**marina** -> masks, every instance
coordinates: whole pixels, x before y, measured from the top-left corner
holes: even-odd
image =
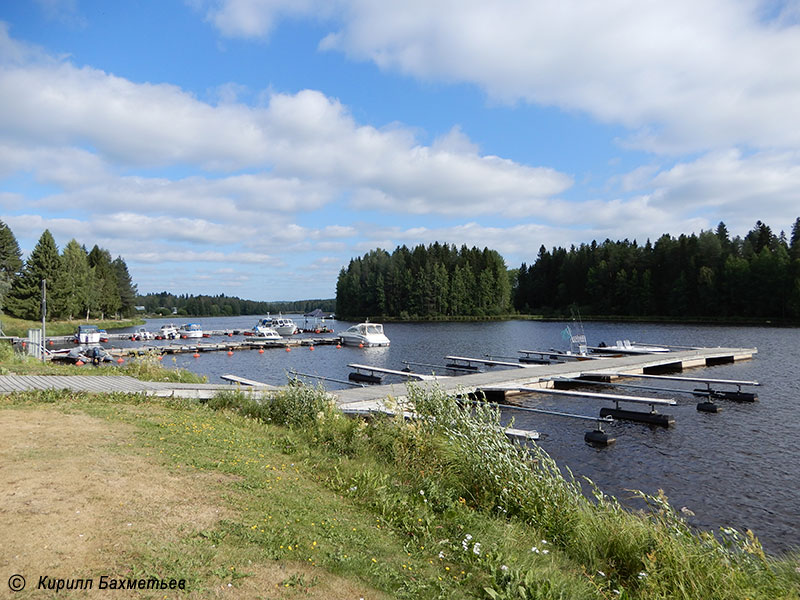
[[[280,387],[297,377],[311,385],[322,385],[344,403],[363,393],[361,407],[370,411],[368,399],[381,390],[394,396],[406,395],[407,379],[386,374],[380,386],[358,384],[347,380],[353,363],[400,371],[408,368],[420,374],[436,375],[440,381],[412,382],[413,386],[484,387],[510,385],[540,387],[637,395],[675,400],[676,404],[656,408],[676,419],[673,426],[663,427],[619,419],[599,423],[603,431],[617,442],[608,447],[584,442],[585,434],[596,428],[601,408],[615,408],[613,403],[586,397],[510,391],[499,405],[503,422],[522,431],[537,431],[537,444],[578,477],[586,476],[627,505],[639,506],[626,490],[637,489],[653,494],[662,488],[675,506],[689,506],[696,514],[690,523],[707,529],[728,526],[752,529],[776,551],[788,549],[797,537],[796,518],[785,508],[800,503],[800,469],[790,441],[794,439],[800,378],[795,370],[800,358],[796,329],[631,323],[587,323],[586,334],[591,343],[619,339],[644,340],[631,343],[667,347],[675,351],[659,357],[640,374],[758,382],[762,385],[742,392],[759,390],[758,403],[710,398],[720,410],[717,414],[698,411],[697,403],[709,399],[691,392],[708,386],[702,383],[652,378],[632,378],[635,369],[611,361],[648,359],[644,355],[538,365],[532,362],[533,369],[473,363],[473,369],[454,370],[445,366],[445,356],[478,357],[513,362],[520,349],[548,349],[559,343],[564,323],[523,321],[423,323],[388,323],[384,325],[391,347],[336,346],[335,337],[353,323],[331,321],[332,334],[291,336],[290,353],[284,345],[227,350],[226,344],[248,341],[241,333],[252,328],[255,317],[197,318],[211,339],[134,342],[129,339],[136,330],[109,333],[110,346],[129,352],[147,346],[193,347],[219,343],[219,351],[162,353],[165,368],[181,367],[208,377],[208,382],[232,389],[223,375],[231,375]],[[723,349],[758,348],[751,361]],[[615,385],[589,383],[583,376],[599,374]],[[156,332],[164,320],[150,320],[144,328]],[[635,412],[647,412],[648,405],[628,403]],[[304,345],[303,338],[315,339],[315,351]],[[709,349],[701,361],[692,350]],[[669,362],[680,357],[680,372]],[[558,379],[576,379],[580,383],[560,383]],[[632,384],[664,390],[628,388]],[[738,388],[712,384],[714,390]],[[578,419],[552,413],[572,414]]]

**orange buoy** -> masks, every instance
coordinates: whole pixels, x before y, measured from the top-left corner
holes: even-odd
[[[290,352],[291,350],[289,346],[286,346],[286,352]]]
[[[338,344],[337,342],[336,349],[341,349],[341,344]]]
[[[196,351],[193,355],[194,358],[199,358],[200,354],[197,352]]]
[[[314,351],[315,349],[313,345],[310,346],[310,351]]]
[[[262,354],[264,353],[264,349],[262,347],[260,350],[259,348],[259,353]]]
[[[363,349],[364,348],[364,344],[363,343],[359,343],[359,348]]]
[[[120,364],[124,363],[124,359],[121,357],[119,357],[116,362],[119,364]]]
[[[49,342],[48,342],[51,347],[54,343],[53,340],[49,340]]]
[[[230,349],[227,353],[228,356],[232,356],[233,355],[233,351],[231,350]]]
[[[231,333],[226,334],[229,336],[227,337],[231,337],[234,335]]]
[[[157,360],[162,361],[163,359],[163,355],[159,355],[157,358]]]
[[[77,366],[83,366],[85,363],[83,361],[79,360],[75,362],[76,367]]]

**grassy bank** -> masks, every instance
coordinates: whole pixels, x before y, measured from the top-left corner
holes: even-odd
[[[26,355],[15,352],[10,344],[6,342],[0,342],[0,375],[10,374],[27,375],[128,375],[141,380],[190,383],[206,383],[207,378],[184,369],[180,369],[174,366],[175,360],[165,365],[162,357],[158,355],[131,357],[121,364],[108,364],[79,366],[65,363],[43,362]]]
[[[413,387],[409,389],[421,418],[410,422],[395,419],[351,420],[336,412],[319,389],[291,388],[259,404],[235,392],[221,395],[206,404],[115,395],[98,397],[67,393],[16,394],[0,399],[0,420],[20,441],[6,450],[8,461],[29,475],[11,474],[18,498],[37,489],[41,512],[12,506],[0,522],[0,537],[14,541],[3,557],[11,572],[73,576],[185,578],[189,597],[236,596],[274,598],[621,598],[656,599],[799,598],[800,564],[799,556],[767,557],[752,534],[733,532],[695,534],[663,498],[648,498],[653,511],[634,515],[598,490],[588,499],[576,481],[565,479],[547,454],[534,447],[530,452],[510,444],[496,427],[499,415],[489,406],[466,412],[441,393],[423,393]],[[41,519],[57,518],[65,492],[36,488],[35,474],[52,478],[62,460],[112,481],[123,476],[121,497],[112,485],[76,493],[79,500],[68,506],[72,519],[95,518],[100,531],[81,529],[97,545],[74,561],[37,547]],[[75,542],[79,532],[55,526],[50,547]],[[88,455],[72,447],[67,460],[60,454],[64,435],[75,445],[86,441]],[[36,433],[36,423],[62,423],[62,433]],[[70,438],[73,427],[82,427],[92,435]],[[68,483],[81,482],[81,472],[70,472]]]
[[[70,335],[75,333],[80,324],[92,324],[101,329],[110,330],[143,325],[145,320],[139,319],[117,320],[77,320],[67,321],[46,321],[46,332],[48,336],[55,336]],[[8,336],[26,337],[29,329],[41,329],[41,321],[30,321],[16,318],[0,313],[0,322],[4,334]]]

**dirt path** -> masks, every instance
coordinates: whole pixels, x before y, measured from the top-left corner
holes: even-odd
[[[66,414],[54,408],[0,409],[0,597],[70,598],[75,597],[164,598],[164,592],[97,590],[100,574],[116,577],[144,577],[141,549],[145,547],[164,546],[213,527],[221,519],[232,517],[223,498],[228,477],[210,473],[175,475],[139,450],[133,426],[80,414]],[[220,583],[181,596],[195,597],[268,598],[295,597],[299,590],[282,589],[277,584],[292,576],[314,578],[316,586],[299,594],[307,598],[373,598],[382,596],[355,583],[305,566],[268,561],[238,566],[251,574],[233,587]],[[61,592],[33,590],[42,575],[52,578],[94,578],[93,592]],[[7,581],[12,574],[23,574],[27,583],[25,591],[11,595]],[[178,573],[162,573],[161,577],[179,577]],[[167,598],[177,593],[167,590]]]

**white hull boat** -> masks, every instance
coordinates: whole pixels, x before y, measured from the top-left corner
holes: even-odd
[[[174,324],[168,324],[160,327],[159,332],[156,337],[158,339],[178,339],[180,336],[178,329]]]
[[[202,338],[203,336],[203,331],[200,325],[196,323],[189,323],[182,325],[178,332],[181,338],[191,339]]]
[[[360,323],[349,328],[340,334],[343,344],[357,346],[369,347],[390,346],[390,339],[384,334],[383,325],[375,323]]]
[[[266,341],[279,341],[283,339],[279,333],[273,328],[262,325],[258,325],[252,329],[252,336],[254,339]]]
[[[75,338],[76,343],[83,344],[96,344],[100,342],[101,332],[95,325],[79,325]]]

